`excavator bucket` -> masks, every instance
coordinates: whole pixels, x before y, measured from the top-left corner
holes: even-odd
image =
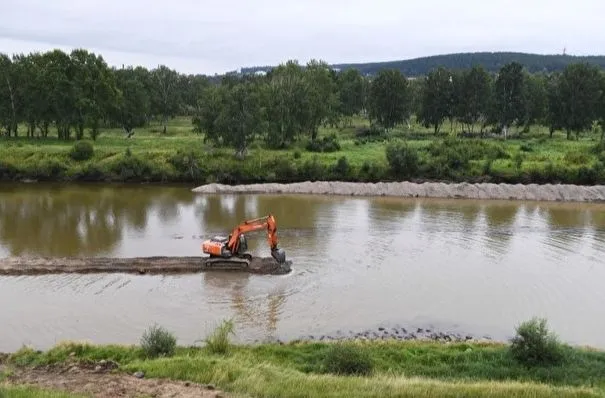
[[[286,254],[284,250],[280,248],[276,249],[271,251],[272,258],[273,257],[278,263],[283,264],[286,262]]]

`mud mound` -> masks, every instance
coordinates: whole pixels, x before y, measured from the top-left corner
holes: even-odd
[[[123,273],[146,274],[174,274],[219,271],[248,272],[258,274],[269,274],[278,275],[285,274],[291,271],[291,261],[281,264],[271,257],[254,257],[247,264],[236,266],[227,262],[210,265],[207,257],[194,257],[146,257],[124,258],[90,257],[51,258],[43,257],[10,257],[0,259],[0,275],[32,275],[66,273]]]
[[[300,182],[302,183],[282,184],[273,183],[267,184],[235,185],[209,184],[194,188],[192,192],[211,194],[219,193],[288,194],[313,194],[359,196],[381,196],[443,198],[492,199],[519,200],[556,201],[597,202],[605,201],[605,186],[601,185],[593,186],[587,186],[552,184],[539,185],[535,184],[503,184],[481,183],[476,184],[464,183],[434,183],[430,182],[422,183],[400,182],[378,183],[328,182]]]

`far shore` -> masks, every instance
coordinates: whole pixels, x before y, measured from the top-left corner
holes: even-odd
[[[519,200],[542,201],[571,202],[605,202],[605,185],[595,185],[591,186],[559,184],[531,184],[457,183],[426,182],[422,183],[406,182],[384,182],[372,183],[329,181],[304,182],[283,184],[277,183],[248,184],[242,185],[208,184],[191,189],[194,193],[211,194],[301,194],[355,196],[380,196],[414,198],[488,199],[499,200]]]

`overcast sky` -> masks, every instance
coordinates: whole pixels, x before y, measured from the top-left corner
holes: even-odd
[[[395,0],[228,0],[173,0],[169,1],[115,0],[0,0],[0,51],[9,54],[58,48],[68,51],[76,47],[83,47],[101,54],[110,65],[142,65],[150,68],[162,63],[181,72],[213,74],[237,69],[242,66],[274,65],[292,58],[304,63],[313,58],[322,59],[330,63],[396,60],[444,53],[474,51],[515,51],[545,53],[561,53],[566,46],[568,55],[605,54],[605,0],[448,0],[399,1]]]

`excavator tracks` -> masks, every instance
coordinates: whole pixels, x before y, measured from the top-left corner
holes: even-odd
[[[243,257],[229,257],[231,258],[216,257],[204,258],[203,264],[205,269],[222,270],[246,270],[250,268],[252,257],[251,255],[246,255]]]

